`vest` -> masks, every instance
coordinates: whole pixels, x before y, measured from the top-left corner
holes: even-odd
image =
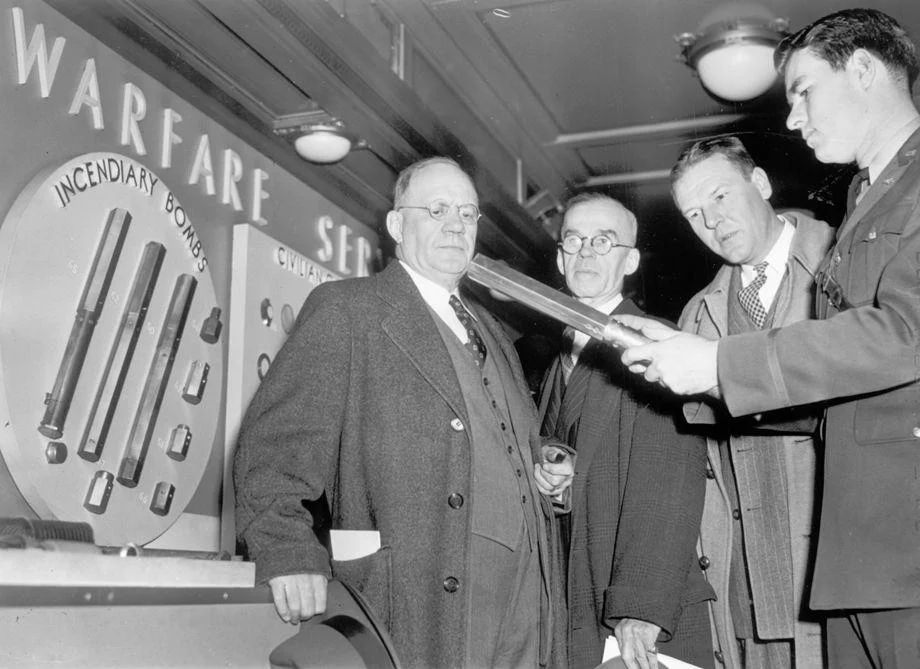
[[[488,351],[484,367],[480,370],[457,337],[439,318],[435,317],[458,378],[468,414],[468,427],[471,444],[471,524],[472,532],[516,550],[521,537],[521,523],[526,523],[528,540],[532,549],[536,551],[535,500],[531,499],[530,482],[533,467],[529,447],[529,415],[515,383],[510,369],[502,358],[499,344],[482,325],[478,329]]]

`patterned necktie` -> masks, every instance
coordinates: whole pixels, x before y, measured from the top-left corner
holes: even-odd
[[[574,341],[575,330],[568,325],[564,330],[562,347],[560,353],[560,363],[562,368],[564,381],[567,383],[575,366],[575,361],[573,360],[572,353]]]
[[[468,340],[464,345],[468,352],[473,356],[475,364],[481,369],[485,363],[487,351],[483,341],[476,327],[475,321],[457,296],[451,295],[448,302],[456,314],[460,322],[466,330],[468,336]]]
[[[767,277],[765,271],[768,263],[765,261],[755,265],[754,268],[756,275],[752,281],[738,292],[739,301],[754,323],[759,328],[761,329],[766,319],[767,314],[759,295],[759,291],[766,281]]]

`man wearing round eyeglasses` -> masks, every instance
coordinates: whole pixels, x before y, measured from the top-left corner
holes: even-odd
[[[498,322],[457,289],[473,255],[479,217],[477,193],[469,176],[451,159],[439,157],[417,162],[399,174],[386,224],[399,258],[377,276],[322,284],[309,295],[292,332],[254,398],[241,428],[235,466],[238,531],[256,565],[257,580],[269,583],[279,615],[294,624],[326,609],[326,580],[332,576],[358,590],[389,631],[403,667],[549,667],[551,644],[549,554],[552,511],[534,480],[535,453],[540,449],[536,412],[514,348]],[[305,504],[325,494],[331,505],[331,532],[361,530],[376,538],[378,544],[347,561],[328,552],[313,533],[314,518]],[[571,462],[543,471],[554,495],[571,481]]]
[[[705,487],[705,444],[697,437],[679,433],[673,418],[678,405],[659,389],[630,374],[620,362],[616,350],[579,332],[566,332],[562,351],[543,379],[540,406],[543,434],[560,439],[576,450],[575,477],[568,500],[559,515],[561,552],[567,567],[568,628],[565,640],[571,668],[593,668],[601,662],[607,637],[615,634],[627,668],[657,667],[657,650],[702,667],[714,666],[706,602],[713,592],[703,579],[695,552]],[[579,300],[607,314],[642,314],[636,303],[622,295],[625,277],[636,272],[641,257],[636,247],[637,224],[635,216],[618,202],[600,193],[584,193],[570,200],[565,211],[556,263],[570,292]]]

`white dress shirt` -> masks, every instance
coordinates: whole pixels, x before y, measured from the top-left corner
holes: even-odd
[[[585,346],[591,338],[589,335],[578,330],[574,330],[572,348],[570,354],[573,364],[577,364],[578,357]],[[605,314],[609,315],[623,300],[622,294],[619,293],[598,305],[589,305]]]
[[[787,263],[795,228],[786,218],[780,215],[784,225],[779,237],[765,258],[767,265],[765,272],[767,279],[758,292],[762,304],[767,312],[770,310],[786,271]],[[753,265],[741,264],[741,275],[742,287],[747,286],[757,276]]]
[[[400,264],[406,270],[418,289],[424,301],[458,338],[465,345],[468,341],[467,329],[461,324],[455,312],[449,303],[450,295],[456,295],[460,299],[457,290],[449,291],[439,284],[424,276],[401,260]],[[474,320],[475,318],[471,311],[467,308]]]

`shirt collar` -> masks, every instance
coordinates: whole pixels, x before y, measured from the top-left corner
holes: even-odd
[[[609,316],[617,306],[623,301],[623,297],[621,293],[617,293],[617,294],[606,300],[599,305],[592,307]]]
[[[779,236],[773,246],[764,259],[767,264],[766,272],[770,273],[781,273],[785,271],[785,267],[787,263],[792,242],[794,236],[795,228],[785,216],[777,215],[783,223],[783,227]],[[748,264],[741,264],[742,276],[752,278],[756,273],[754,269],[754,265]]]
[[[423,299],[429,307],[440,309],[443,305],[447,305],[450,295],[459,295],[457,290],[449,291],[441,285],[426,277],[411,267],[403,261],[399,260],[400,263],[407,272],[420,292]]]
[[[876,153],[868,165],[869,183],[873,184],[885,168],[897,154],[907,140],[920,126],[920,116],[916,116],[890,136],[886,142]]]
[[[575,361],[584,347],[591,338],[588,334],[584,333],[579,330],[573,330],[572,350],[569,352]],[[618,293],[600,304],[592,307],[609,316],[614,310],[623,300],[622,294]]]

